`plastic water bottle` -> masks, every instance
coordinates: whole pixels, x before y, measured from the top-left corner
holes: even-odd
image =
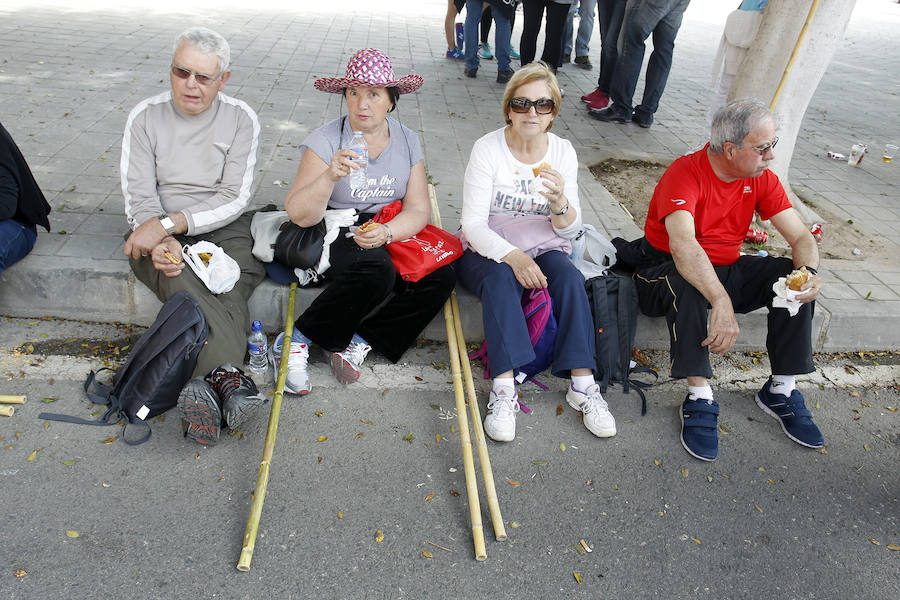
[[[248,338],[248,349],[250,358],[249,369],[252,374],[262,374],[266,373],[268,364],[267,356],[268,346],[267,339],[262,330],[262,325],[260,321],[254,320],[251,326],[252,333]]]
[[[358,154],[361,157],[353,160],[361,167],[350,172],[349,177],[349,185],[352,190],[365,189],[368,185],[367,173],[368,155],[368,147],[364,136],[362,132],[354,131],[348,148]]]

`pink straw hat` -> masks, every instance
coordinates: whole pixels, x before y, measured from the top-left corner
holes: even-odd
[[[343,93],[343,89],[349,87],[396,87],[400,94],[414,92],[422,86],[424,80],[421,76],[413,74],[395,80],[391,61],[385,53],[377,49],[371,48],[366,48],[353,55],[348,62],[345,78],[319,78],[314,83],[314,87],[319,90],[330,93]]]

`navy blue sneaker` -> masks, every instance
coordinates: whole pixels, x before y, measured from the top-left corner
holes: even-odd
[[[793,390],[790,396],[771,392],[770,388],[772,383],[771,377],[756,396],[756,403],[768,414],[778,419],[785,434],[792,440],[801,445],[812,448],[820,448],[824,446],[824,438],[820,431],[813,421],[811,412],[806,408],[803,397],[797,389]]]
[[[688,394],[682,405],[680,415],[682,424],[681,439],[682,444],[689,454],[700,460],[712,461],[717,458],[718,451],[717,420],[720,408],[715,400],[700,399],[692,400]]]

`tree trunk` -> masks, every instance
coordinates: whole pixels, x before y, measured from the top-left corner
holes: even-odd
[[[779,140],[774,159],[769,165],[785,186],[795,207],[805,221],[810,222],[816,215],[790,191],[789,168],[801,122],[810,101],[844,34],[856,0],[820,0],[784,85],[773,109],[778,127]],[[765,10],[759,31],[740,66],[729,94],[729,100],[747,97],[756,97],[770,105],[814,0],[770,0]]]

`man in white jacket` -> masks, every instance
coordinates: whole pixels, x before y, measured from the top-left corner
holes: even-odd
[[[245,103],[220,93],[229,78],[229,44],[220,34],[205,28],[193,27],[176,36],[170,72],[171,90],[141,101],[130,113],[124,132],[120,167],[126,217],[132,230],[123,246],[135,275],[163,301],[183,289],[198,301],[209,326],[209,338],[198,358],[194,376],[181,393],[178,405],[187,424],[186,435],[203,444],[216,443],[222,420],[233,429],[239,427],[261,402],[254,384],[232,365],[243,365],[250,322],[247,300],[265,273],[262,264],[252,256],[251,214],[245,214],[254,190],[258,148],[259,121],[254,111]],[[231,291],[214,295],[190,269],[185,270],[181,247],[203,240],[216,244],[240,265],[240,278]]]

